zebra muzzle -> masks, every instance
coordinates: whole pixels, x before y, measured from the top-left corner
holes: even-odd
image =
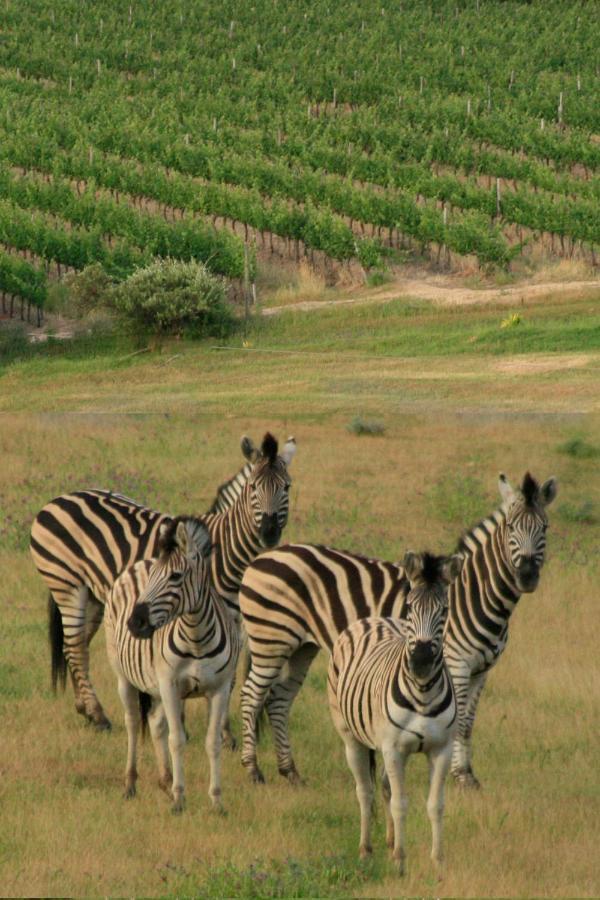
[[[433,646],[430,641],[417,641],[414,649],[410,656],[409,660],[411,669],[416,676],[421,677],[427,676],[434,662],[434,655]]]
[[[262,544],[266,547],[274,547],[279,541],[281,534],[281,527],[280,527],[277,513],[269,514],[264,513],[262,517],[259,535]]]
[[[150,621],[149,614],[149,606],[145,603],[137,604],[128,620],[127,624],[130,631],[133,636],[140,639],[149,639],[153,634],[155,629]]]

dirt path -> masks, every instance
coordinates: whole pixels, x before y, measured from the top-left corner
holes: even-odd
[[[481,289],[472,289],[461,286],[450,286],[444,283],[442,277],[429,280],[400,279],[391,286],[355,292],[347,296],[329,300],[317,301],[305,301],[263,309],[262,314],[266,316],[275,315],[290,309],[305,311],[334,306],[383,302],[404,297],[426,300],[442,306],[466,305],[491,302],[509,305],[541,297],[558,294],[567,296],[573,293],[590,295],[595,291],[600,296],[600,280],[534,283]]]

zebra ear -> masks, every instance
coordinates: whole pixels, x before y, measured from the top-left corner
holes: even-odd
[[[442,574],[445,581],[449,584],[457,578],[461,573],[464,561],[462,554],[454,554],[446,559],[442,568]]]
[[[190,548],[190,538],[186,522],[180,521],[177,526],[175,536],[175,541],[177,546],[186,556]]]
[[[423,568],[423,562],[422,555],[413,551],[407,551],[404,558],[403,565],[407,578],[411,584],[422,574]]]
[[[289,466],[295,455],[297,448],[295,437],[291,436],[288,437],[284,446],[280,454],[281,458],[287,466]]]
[[[539,491],[539,499],[542,505],[546,506],[553,502],[558,492],[558,486],[556,477],[551,477],[545,482],[544,482]]]
[[[508,503],[514,498],[515,492],[507,478],[504,473],[500,473],[499,478],[499,489],[501,497],[504,503]]]
[[[251,462],[255,462],[259,456],[259,452],[251,438],[246,435],[244,435],[241,439],[240,445],[244,458]]]

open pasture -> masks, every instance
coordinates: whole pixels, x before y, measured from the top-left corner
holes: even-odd
[[[392,895],[509,896],[597,896],[600,892],[597,846],[600,689],[597,661],[600,421],[599,356],[594,304],[574,306],[570,317],[553,302],[540,302],[527,314],[521,347],[511,330],[498,330],[507,309],[408,314],[393,304],[359,314],[351,312],[296,314],[248,335],[251,347],[223,351],[184,343],[126,358],[65,350],[61,356],[17,362],[1,371],[0,578],[0,773],[0,887],[4,895],[388,896]],[[262,739],[260,754],[268,784],[250,786],[236,753],[223,752],[224,819],[208,812],[204,703],[196,701],[187,709],[191,740],[185,752],[189,808],[178,818],[169,813],[169,801],[156,785],[155,761],[149,740],[142,749],[138,798],[122,800],[126,745],[122,714],[101,631],[91,648],[93,678],[114,725],[111,734],[97,734],[74,713],[71,690],[54,700],[50,692],[44,592],[27,550],[29,523],[46,500],[79,487],[110,487],[166,512],[204,512],[218,484],[240,467],[239,435],[261,436],[269,428],[281,439],[293,432],[298,441],[286,540],[318,541],[396,560],[409,548],[451,552],[462,530],[498,505],[497,476],[503,470],[515,483],[529,467],[538,478],[559,477],[559,495],[551,509],[547,564],[536,594],[523,596],[511,622],[509,644],[483,695],[474,736],[476,769],[484,787],[476,794],[461,793],[448,782],[445,827],[446,877],[438,886],[429,860],[430,830],[425,809],[426,767],[419,757],[409,765],[408,872],[399,883],[385,852],[381,803],[374,835],[374,860],[360,865],[357,856],[359,819],[352,778],[329,717],[325,693],[326,658],[318,657],[292,712],[292,737],[307,787],[293,789],[278,776],[269,738]],[[355,417],[384,426],[378,437],[348,429]],[[240,732],[238,691],[232,704],[234,729]],[[376,354],[377,337],[386,331],[388,347]]]

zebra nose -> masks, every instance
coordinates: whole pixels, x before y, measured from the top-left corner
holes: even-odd
[[[281,533],[277,513],[268,514],[264,513],[262,517],[260,529],[260,539],[264,546],[269,547],[273,547],[278,543]]]
[[[147,639],[151,637],[155,630],[150,622],[149,615],[149,608],[147,603],[142,603],[136,605],[132,613],[127,622],[129,630],[134,637],[143,639]]]
[[[429,640],[426,641],[418,640],[411,655],[411,663],[415,669],[423,669],[431,665],[434,661],[433,642]]]

